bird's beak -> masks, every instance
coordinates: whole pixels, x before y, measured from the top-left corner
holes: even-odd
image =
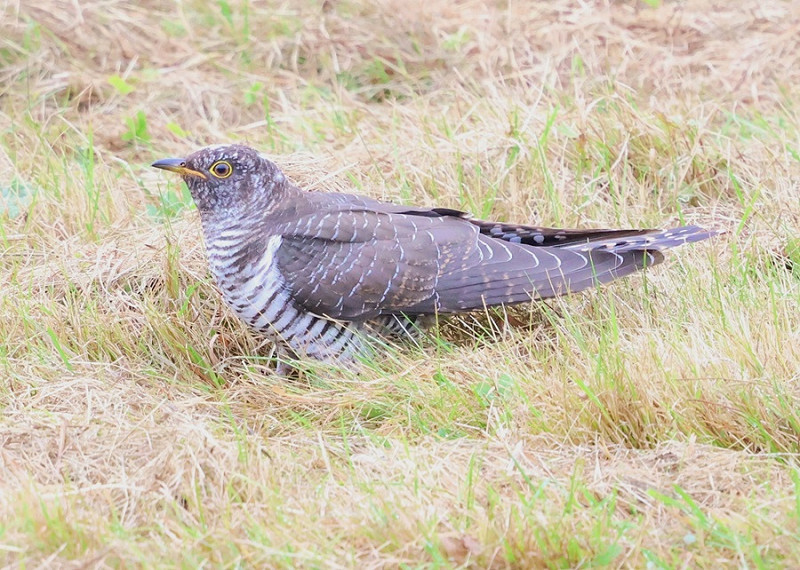
[[[185,165],[185,159],[181,158],[167,158],[151,163],[153,167],[170,171],[177,173],[184,177],[190,177],[188,176],[198,177],[203,179],[207,179],[206,175],[201,172],[187,168]]]

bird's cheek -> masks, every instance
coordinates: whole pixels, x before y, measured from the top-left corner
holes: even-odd
[[[213,193],[204,185],[191,182],[187,182],[191,196],[199,210],[207,210],[213,207],[214,199]]]

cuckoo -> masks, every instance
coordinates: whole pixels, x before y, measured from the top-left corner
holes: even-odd
[[[294,356],[330,361],[349,361],[366,351],[372,338],[407,332],[416,320],[427,315],[443,315],[480,310],[493,306],[518,304],[576,292],[608,282],[661,262],[666,249],[711,237],[717,233],[692,225],[665,230],[643,229],[557,229],[475,219],[458,210],[397,205],[351,194],[304,191],[292,183],[273,162],[252,148],[240,145],[217,145],[201,149],[185,157],[159,160],[151,166],[178,173],[186,182],[200,214],[210,268],[223,297],[237,315],[254,329],[271,336]]]

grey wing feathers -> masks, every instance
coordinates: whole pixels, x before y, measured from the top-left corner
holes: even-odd
[[[663,250],[710,237],[716,234],[693,225],[667,230],[587,230],[582,240],[578,230],[571,230],[565,244],[557,247],[538,246],[532,247],[514,240],[508,241],[504,238],[492,239],[482,231],[478,248],[482,253],[480,261],[465,271],[454,272],[439,279],[437,289],[439,300],[438,312],[447,312],[477,309],[487,306],[525,302],[533,297],[546,298],[579,291],[612,281],[663,261]],[[552,235],[562,230],[550,230]]]
[[[278,264],[295,300],[309,310],[333,318],[349,320],[365,319],[382,314],[401,312],[404,307],[415,305],[433,297],[441,269],[449,259],[458,259],[461,252],[451,250],[470,240],[475,231],[466,226],[459,225],[450,232],[449,242],[446,236],[437,239],[431,227],[443,224],[441,219],[414,218],[366,210],[348,210],[300,218],[293,222],[294,229],[284,227],[282,243],[278,251]]]
[[[441,209],[417,209],[383,204],[359,197],[327,211],[298,216],[279,229],[283,239],[277,255],[282,274],[296,302],[314,313],[345,320],[362,320],[382,314],[419,314],[467,311],[494,305],[518,303],[578,291],[608,282],[664,260],[661,251],[685,243],[702,240],[715,234],[695,226],[663,230],[563,230],[471,220],[460,211]]]
[[[533,298],[546,298],[590,288],[632,273],[647,265],[659,263],[663,258],[660,252],[635,251],[620,253],[608,250],[591,251],[551,248],[530,248],[513,243],[506,243],[481,236],[478,248],[482,253],[480,261],[467,268],[441,277],[437,286],[438,302],[436,308],[425,304],[411,308],[407,312],[411,313],[435,310],[443,313],[480,309],[488,306],[526,302]]]

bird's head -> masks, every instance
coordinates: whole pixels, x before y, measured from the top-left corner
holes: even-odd
[[[232,213],[252,212],[255,208],[261,211],[269,208],[269,204],[275,193],[283,187],[285,177],[278,167],[253,149],[242,145],[216,145],[203,148],[183,158],[169,158],[156,161],[151,166],[180,174],[188,186],[194,201],[202,215],[225,216]]]

